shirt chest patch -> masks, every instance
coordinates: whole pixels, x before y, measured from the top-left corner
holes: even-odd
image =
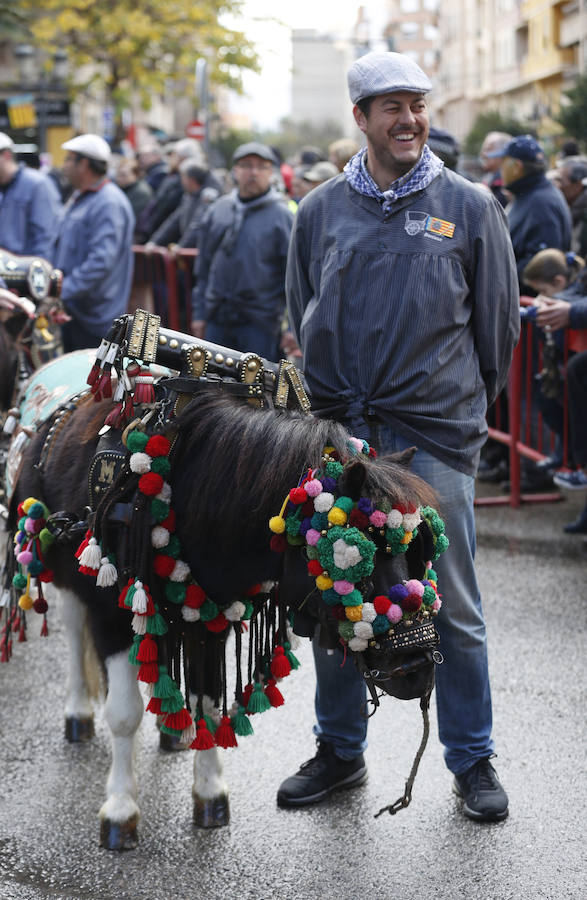
[[[438,239],[449,238],[453,237],[455,229],[455,224],[443,219],[429,215],[428,213],[410,209],[406,211],[404,228],[408,235],[415,236],[421,233],[430,236],[434,236]]]

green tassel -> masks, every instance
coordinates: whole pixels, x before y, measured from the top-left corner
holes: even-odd
[[[233,728],[236,735],[240,737],[251,736],[254,732],[253,727],[249,718],[246,714],[246,712],[243,706],[239,705],[235,716],[231,719]]]
[[[136,658],[138,652],[139,646],[142,640],[143,635],[135,635],[133,639],[133,643],[130,649],[128,654],[129,662],[134,665],[140,665]]]
[[[290,643],[286,641],[283,645],[286,657],[291,665],[292,670],[298,669],[301,665],[299,661],[292,651]]]
[[[177,685],[168,673],[167,667],[163,665],[159,665],[159,677],[153,688],[153,696],[162,700],[173,697],[178,691]]]
[[[217,723],[212,716],[208,714],[204,714],[203,718],[204,718],[207,727],[209,732],[213,735],[216,731],[217,727]]]
[[[146,631],[152,635],[163,635],[167,633],[168,629],[167,625],[159,612],[158,612],[153,616],[147,616]]]
[[[253,690],[247,706],[247,712],[254,714],[257,713],[263,712],[271,708],[271,704],[264,692],[260,682],[255,682]]]
[[[161,711],[167,713],[173,713],[178,712],[184,707],[185,703],[184,697],[178,689],[176,689],[175,693],[170,696],[161,699]]]
[[[173,737],[177,737],[178,739],[182,736],[182,731],[170,728],[164,725],[160,725],[160,731],[165,733]]]

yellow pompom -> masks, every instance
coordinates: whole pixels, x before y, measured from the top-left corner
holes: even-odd
[[[346,616],[349,621],[356,622],[361,621],[362,617],[362,605],[357,605],[359,606],[345,607]]]
[[[34,498],[32,497],[28,497],[22,504],[22,508],[25,513],[29,513],[28,512],[32,505],[33,505],[38,501]]]
[[[335,525],[344,525],[347,520],[347,514],[341,509],[337,507],[332,507],[328,513],[328,521]]]
[[[403,544],[408,544],[411,542],[412,538],[412,532],[410,531],[411,532],[406,532],[400,543]]]
[[[326,575],[319,575],[316,579],[316,585],[320,591],[325,591],[333,586],[333,580]]]
[[[269,527],[271,531],[277,534],[280,534],[284,532],[286,527],[285,520],[280,516],[273,516],[269,521]]]
[[[19,602],[19,607],[25,610],[30,610],[33,606],[34,601],[29,594],[25,594],[20,597]]]

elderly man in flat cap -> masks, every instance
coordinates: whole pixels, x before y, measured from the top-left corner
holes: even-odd
[[[62,169],[74,188],[74,192],[64,209],[56,240],[54,263],[64,274],[62,298],[71,320],[62,327],[65,352],[97,346],[115,318],[126,311],[132,278],[133,264],[132,243],[135,218],[128,200],[122,191],[106,177],[111,153],[108,143],[96,134],[82,134],[61,145],[68,152]]]
[[[294,222],[286,280],[290,324],[303,352],[303,366],[316,414],[336,418],[383,454],[418,446],[411,468],[435,488],[451,545],[434,566],[445,602],[437,621],[444,661],[436,673],[439,734],[465,815],[479,821],[501,820],[507,816],[508,800],[490,761],[494,753],[485,625],[475,571],[474,480],[480,452],[487,436],[486,411],[504,385],[519,331],[518,292],[515,262],[504,214],[496,199],[446,168],[426,144],[429,128],[426,96],[433,86],[423,71],[408,57],[392,52],[372,52],[358,59],[349,69],[348,82],[355,120],[367,145],[350,159],[342,174],[313,190],[301,203]],[[317,677],[316,706],[317,755],[282,783],[277,796],[279,805],[293,808],[322,800],[333,791],[359,784],[367,777],[363,753],[366,746],[365,683],[355,666],[340,653],[324,650],[313,640]]]

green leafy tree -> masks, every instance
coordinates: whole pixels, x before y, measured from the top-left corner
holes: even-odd
[[[469,155],[477,157],[485,137],[489,132],[496,131],[508,133],[514,136],[533,132],[532,125],[516,118],[512,115],[502,115],[497,109],[479,113],[463,143],[463,152]]]
[[[242,91],[241,73],[244,68],[258,71],[259,65],[255,49],[242,32],[221,24],[222,17],[239,15],[242,0],[100,0],[20,0],[20,8],[27,16],[33,41],[40,47],[62,47],[68,54],[73,87],[83,91],[94,85],[101,86],[118,114],[127,105],[131,94],[139,95],[145,108],[149,108],[152,96],[166,92],[171,82],[180,85],[193,84],[195,61],[203,56],[209,61],[209,81]]]
[[[577,80],[573,88],[565,92],[563,96],[567,98],[567,103],[561,105],[557,120],[562,126],[567,134],[573,137],[583,144],[587,144],[587,75],[582,75]]]

